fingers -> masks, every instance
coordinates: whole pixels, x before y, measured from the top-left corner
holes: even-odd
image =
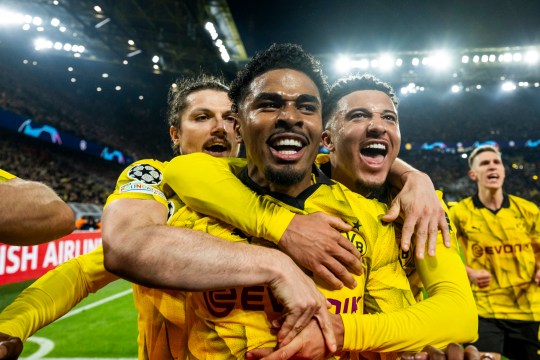
[[[441,350],[432,346],[426,346],[422,351],[427,352],[429,360],[444,360],[447,358],[445,353]]]
[[[305,327],[313,317],[314,313],[310,311],[305,311],[298,315],[291,313],[283,315],[284,320],[278,333],[278,343],[284,346],[290,343]]]
[[[337,349],[336,339],[335,336],[333,326],[332,327],[331,314],[325,309],[321,309],[316,315],[315,317],[317,320],[325,341],[326,347],[330,353],[335,353]]]
[[[472,345],[468,345],[464,350],[465,359],[468,360],[480,360],[480,354],[476,347]]]
[[[431,256],[435,256],[436,252],[437,241],[438,235],[438,228],[439,224],[436,219],[432,219],[429,223],[428,228],[428,255]]]
[[[349,274],[348,274],[350,278],[346,277],[343,278],[345,284],[336,276],[334,272],[336,269],[331,270],[324,266],[320,265],[314,269],[314,278],[315,278],[325,283],[329,289],[334,290],[338,290],[342,288],[346,283],[347,288],[353,286],[355,282],[354,278]]]
[[[449,344],[446,350],[447,358],[449,360],[460,360],[464,359],[464,352],[463,347],[458,344],[454,343],[450,343],[452,344]]]
[[[270,354],[266,355],[261,359],[266,360],[286,360],[292,358],[295,354],[301,350],[302,346],[302,341],[294,341],[289,344],[276,350]]]
[[[23,347],[22,341],[18,338],[10,337],[5,340],[0,341],[0,359],[17,359],[20,354],[21,354]]]
[[[407,216],[409,217],[406,217],[402,227],[401,246],[403,251],[408,251],[410,248],[411,240],[415,230],[416,217],[414,220],[411,216]]]
[[[258,348],[260,349],[255,349],[247,352],[245,358],[247,360],[256,360],[261,359],[265,356],[267,356],[271,354],[274,350],[273,348]]]
[[[347,232],[352,230],[353,228],[352,226],[343,220],[337,217],[322,213],[320,213],[323,217],[323,219],[326,219],[329,225],[335,229],[341,232]]]
[[[427,352],[417,352],[419,353],[411,352],[405,352],[404,354],[403,352],[401,359],[404,360],[429,360],[429,356],[428,356]]]
[[[344,285],[351,289],[356,287],[357,285],[355,278],[351,274],[347,268],[339,261],[332,257],[328,257],[325,262],[324,267],[317,272],[318,276],[321,280],[325,281],[329,280],[332,281],[332,284],[339,284],[342,286],[335,289],[340,289]]]
[[[416,228],[415,236],[416,242],[416,257],[419,259],[423,259],[425,254],[426,240],[427,240],[429,221],[426,217],[421,217],[417,223]]]
[[[388,222],[392,222],[396,220],[399,216],[400,212],[400,205],[399,198],[395,198],[392,202],[390,207],[387,212],[382,218],[383,221]]]
[[[449,248],[451,247],[451,239],[449,229],[449,225],[446,217],[446,213],[444,211],[442,215],[443,216],[439,216],[438,223],[438,228],[441,232],[443,238],[443,242],[446,247]]]

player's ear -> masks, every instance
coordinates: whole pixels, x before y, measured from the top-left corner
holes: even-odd
[[[330,130],[325,130],[322,134],[322,145],[323,145],[327,148],[329,152],[333,152],[335,151],[335,147],[331,136]]]
[[[242,131],[240,121],[237,119],[235,119],[234,123],[235,139],[239,144],[243,144],[243,143]]]
[[[170,135],[172,143],[176,146],[179,146],[180,140],[180,132],[178,128],[174,126],[170,126]]]
[[[475,172],[471,169],[468,172],[469,178],[472,180],[476,182],[477,180],[477,176]]]

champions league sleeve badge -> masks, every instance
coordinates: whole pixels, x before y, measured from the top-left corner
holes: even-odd
[[[138,164],[129,170],[127,176],[131,179],[139,181],[149,185],[159,185],[163,178],[163,174],[158,170],[154,167],[148,164]]]

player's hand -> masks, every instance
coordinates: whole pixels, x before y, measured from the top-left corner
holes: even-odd
[[[350,271],[359,275],[363,272],[360,254],[351,241],[339,233],[352,230],[352,226],[340,219],[323,213],[318,212],[307,215],[295,215],[279,242],[280,249],[289,255],[298,265],[311,271],[332,289],[341,289],[344,285],[353,289],[357,285]]]
[[[470,269],[468,272],[468,276],[471,282],[476,285],[480,288],[484,288],[490,285],[491,280],[492,276],[490,272],[484,269]]]
[[[404,360],[456,360],[500,360],[500,354],[479,352],[474,346],[470,345],[463,349],[459,344],[452,343],[447,347],[445,351],[427,345],[422,351],[417,353],[411,352],[407,352],[403,353],[401,358]]]
[[[10,336],[9,334],[0,333],[0,359],[5,360],[12,360],[17,359],[21,353],[23,349],[23,344],[20,338]]]
[[[250,351],[246,355],[246,360],[253,360],[258,359],[271,360],[300,359],[324,359],[333,354],[326,349],[321,331],[316,320],[312,320],[304,330],[287,345],[279,347],[278,349],[263,348]]]
[[[335,351],[336,347],[336,340],[332,323],[331,315],[328,309],[331,305],[316,287],[312,279],[307,276],[289,257],[282,253],[278,253],[284,261],[280,261],[279,268],[281,274],[273,279],[269,284],[275,297],[284,307],[280,320],[274,320],[272,324],[274,328],[280,328],[277,335],[278,343],[284,345],[290,343],[315,317],[324,337],[324,342],[330,351]]]
[[[404,219],[402,229],[401,242],[401,246],[404,251],[408,251],[410,247],[413,234],[416,241],[416,257],[420,259],[424,259],[425,249],[427,240],[428,248],[428,254],[434,257],[438,232],[440,230],[442,234],[444,243],[448,248],[451,245],[448,225],[446,218],[445,212],[436,193],[432,182],[427,174],[417,171],[407,172],[407,176],[402,180],[405,181],[402,189],[394,199],[387,213],[381,220],[388,222],[396,221],[400,215]]]

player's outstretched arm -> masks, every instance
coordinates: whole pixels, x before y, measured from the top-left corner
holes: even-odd
[[[25,341],[38,330],[58,319],[67,313],[89,294],[97,291],[118,278],[112,274],[106,271],[103,265],[103,249],[99,247],[93,251],[70,260],[48,272],[19,294],[17,298],[0,313],[0,332]]]
[[[199,231],[166,225],[167,215],[167,208],[158,202],[150,200],[128,199],[119,199],[110,203],[104,210],[102,220],[102,232],[105,254],[105,265],[108,270],[129,280],[146,286],[178,290],[201,291],[243,286],[269,285],[277,299],[285,306],[283,326],[278,338],[285,339],[295,336],[316,315],[324,326],[325,338],[331,344],[335,343],[325,298],[316,288],[312,280],[303,273],[288,256],[277,250],[240,243],[233,243]]]
[[[351,231],[352,227],[340,219],[320,213],[307,215],[295,214],[264,197],[258,195],[243,184],[234,174],[244,168],[246,161],[239,159],[220,159],[201,153],[178,156],[170,162],[165,171],[165,180],[186,204],[196,211],[215,217],[235,226],[250,235],[267,239],[275,243],[301,266],[311,270],[331,287],[337,289],[344,285],[350,287],[356,286],[349,270],[358,274],[362,273],[361,257],[350,241],[346,240],[339,232]]]
[[[74,230],[75,226],[74,214],[71,208],[50,188],[42,183],[14,178],[0,184],[0,238],[3,243],[14,245],[34,245],[57,239],[70,233]]]
[[[390,171],[389,178],[390,184],[401,192],[394,198],[387,214],[382,220],[387,221],[395,221],[402,214],[404,219],[402,228],[401,245],[403,250],[408,251],[413,237],[416,242],[416,255],[419,259],[424,257],[426,245],[430,256],[434,256],[438,232],[440,229],[446,246],[450,247],[450,239],[448,226],[444,210],[441,205],[431,180],[428,175],[418,170],[397,158]]]

